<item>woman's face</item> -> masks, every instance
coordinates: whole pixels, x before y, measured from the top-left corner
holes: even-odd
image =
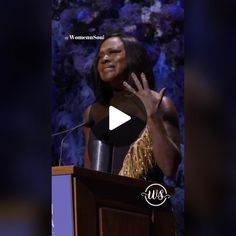
[[[99,51],[97,68],[100,78],[105,82],[109,83],[112,87],[117,88],[123,88],[122,82],[123,82],[125,78],[124,77],[127,66],[126,61],[126,54],[124,46],[122,41],[117,37],[111,37],[104,41],[101,46]]]

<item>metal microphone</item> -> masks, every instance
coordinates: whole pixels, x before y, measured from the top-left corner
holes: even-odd
[[[92,127],[94,123],[95,122],[91,119],[88,121],[83,122],[72,128],[59,132],[52,134],[51,137],[57,136],[71,131],[75,131],[74,130],[83,126],[88,127]]]
[[[54,137],[62,134],[67,133],[62,139],[60,145],[60,154],[59,161],[58,165],[61,166],[63,163],[63,157],[62,159],[63,155],[62,156],[63,152],[63,145],[66,138],[74,131],[79,128],[84,127],[82,126],[88,127],[92,127],[94,123],[94,120],[90,119],[90,120],[83,122],[76,126],[72,128],[59,132],[52,134],[51,137]]]

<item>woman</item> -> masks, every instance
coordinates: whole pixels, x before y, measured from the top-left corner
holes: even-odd
[[[155,86],[151,63],[144,48],[134,37],[110,36],[103,41],[99,47],[96,59],[94,65],[94,77],[97,82],[96,87],[96,102],[85,110],[85,119],[94,119],[96,128],[108,115],[108,107],[111,105],[121,110],[126,113],[135,115],[139,119],[145,121],[145,125],[137,138],[126,150],[123,155],[120,169],[117,173],[121,175],[136,178],[153,179],[161,181],[163,176],[174,176],[181,158],[180,151],[180,140],[178,120],[178,116],[174,105],[170,99],[164,96],[165,88],[158,92],[153,91]],[[88,152],[89,141],[93,135],[89,128],[84,128],[86,145],[85,160],[85,167],[88,168],[92,165]]]

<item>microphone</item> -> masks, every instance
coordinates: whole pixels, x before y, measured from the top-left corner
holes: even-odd
[[[92,127],[94,124],[94,120],[90,119],[91,120],[85,121],[72,128],[59,132],[52,134],[51,137],[54,137],[62,134],[67,133],[62,139],[60,145],[60,154],[59,161],[58,165],[61,166],[63,163],[63,145],[66,138],[74,131],[79,128],[84,127],[82,126],[88,127]]]
[[[90,119],[90,120],[83,122],[72,128],[59,132],[52,134],[51,137],[57,136],[68,132],[73,131],[78,128],[85,126],[86,127],[92,127],[94,123],[94,120]]]

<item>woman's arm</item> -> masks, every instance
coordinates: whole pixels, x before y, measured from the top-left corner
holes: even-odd
[[[162,101],[159,108],[153,116],[147,117],[147,123],[152,141],[154,157],[160,168],[166,176],[174,176],[176,172],[181,159],[180,146],[180,136],[177,112],[174,105],[171,100],[166,97],[163,97]]]
[[[174,176],[176,172],[179,163],[181,159],[180,148],[180,139],[177,113],[174,105],[171,100],[165,97],[164,96],[165,89],[163,89],[159,92],[151,91],[148,84],[147,80],[144,74],[142,72],[141,77],[142,83],[138,79],[136,75],[133,72],[131,75],[137,88],[137,91],[133,88],[126,82],[123,83],[127,90],[131,92],[137,96],[143,103],[146,110],[147,116],[147,123],[152,141],[153,147],[153,151],[156,162],[162,171],[166,176]]]

